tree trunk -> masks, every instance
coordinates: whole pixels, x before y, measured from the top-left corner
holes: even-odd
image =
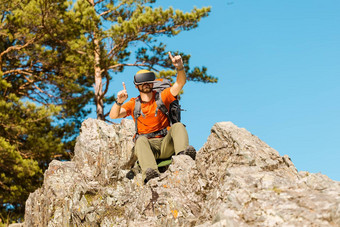
[[[95,63],[94,67],[95,77],[95,101],[96,107],[97,119],[104,120],[103,98],[102,95],[103,95],[102,84],[102,78],[100,64],[100,42],[97,36],[97,34],[95,31],[93,35],[94,41],[94,59]]]

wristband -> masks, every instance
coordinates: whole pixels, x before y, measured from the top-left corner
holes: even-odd
[[[182,66],[182,67],[178,69],[177,67],[176,69],[177,71],[181,71],[184,70],[184,66]]]
[[[123,105],[123,101],[122,103],[119,103],[117,100],[116,103],[118,106],[122,106]]]

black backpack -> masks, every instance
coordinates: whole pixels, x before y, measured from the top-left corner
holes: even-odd
[[[165,79],[157,79],[155,83],[153,88],[156,92],[155,96],[155,100],[157,105],[155,116],[157,116],[158,110],[162,111],[162,113],[166,115],[171,125],[175,123],[180,122],[181,118],[181,111],[182,111],[181,107],[177,98],[171,103],[168,110],[164,104],[161,98],[161,91],[169,87],[171,87],[171,84],[169,80]],[[134,113],[135,125],[136,133],[135,140],[137,139],[139,135],[137,125],[138,120],[137,119],[141,116],[145,117],[145,116],[141,109],[141,99],[139,95],[135,100],[135,105],[133,115]],[[164,136],[168,133],[166,128],[159,131],[150,133],[148,134],[144,134],[142,135],[148,138],[152,138],[158,136]]]

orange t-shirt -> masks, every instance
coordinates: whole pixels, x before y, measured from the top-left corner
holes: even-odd
[[[148,103],[141,102],[141,111],[144,113],[145,117],[141,116],[137,119],[138,121],[137,125],[139,134],[146,134],[158,131],[168,127],[170,124],[166,115],[162,113],[159,109],[156,117],[155,114],[157,106],[155,99],[156,90],[155,92],[154,90],[152,99]],[[160,94],[163,102],[167,109],[169,109],[170,103],[177,99],[170,93],[170,88],[168,88],[163,90]],[[134,108],[135,106],[135,102],[136,98],[132,98],[122,106],[126,111],[128,116],[132,116],[135,122],[136,120],[133,115]]]

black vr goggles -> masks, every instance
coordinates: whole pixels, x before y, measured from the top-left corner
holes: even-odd
[[[145,83],[154,83],[154,82],[156,78],[155,74],[152,72],[146,72],[144,73],[140,73],[135,75],[134,78],[134,83],[135,85],[139,85]]]

